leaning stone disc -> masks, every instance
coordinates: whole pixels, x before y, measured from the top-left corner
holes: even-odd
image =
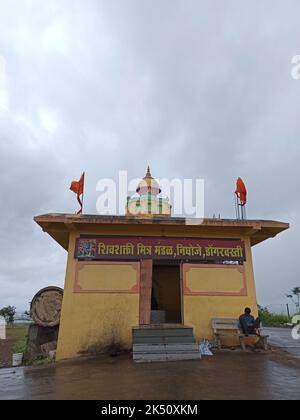
[[[35,323],[43,327],[53,327],[59,325],[60,321],[61,307],[62,307],[63,291],[61,288],[55,287],[47,287],[47,288],[40,290],[35,296],[32,301],[32,318]]]

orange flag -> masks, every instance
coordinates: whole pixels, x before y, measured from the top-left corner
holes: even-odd
[[[246,205],[247,201],[247,190],[245,185],[242,179],[240,178],[238,178],[236,188],[235,194],[239,197],[241,205],[244,206]]]
[[[76,194],[78,202],[81,208],[77,214],[81,214],[83,209],[83,203],[80,197],[84,192],[84,187],[85,173],[83,173],[79,181],[74,181],[71,183],[70,190]]]

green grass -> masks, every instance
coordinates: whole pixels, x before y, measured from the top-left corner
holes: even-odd
[[[54,359],[53,359],[49,357],[45,357],[39,356],[41,357],[37,357],[33,362],[33,365],[36,366],[42,366],[54,364]]]
[[[14,353],[25,353],[26,349],[26,345],[28,330],[28,326],[26,325],[8,325],[6,330],[7,338],[9,338],[14,339],[14,343],[13,350]]]
[[[265,327],[280,327],[285,325],[286,324],[291,322],[290,318],[286,315],[282,314],[276,314],[268,312],[262,309],[259,313],[260,318],[262,322]]]

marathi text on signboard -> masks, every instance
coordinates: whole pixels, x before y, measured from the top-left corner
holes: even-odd
[[[200,239],[162,238],[100,237],[82,238],[77,239],[75,254],[75,258],[80,259],[100,260],[153,259],[185,260],[220,261],[231,261],[242,262],[246,260],[244,242],[239,240],[215,239]]]

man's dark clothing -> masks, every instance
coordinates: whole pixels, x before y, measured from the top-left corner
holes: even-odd
[[[251,335],[256,334],[256,330],[260,328],[261,322],[259,318],[255,319],[251,314],[243,314],[239,319],[241,329],[245,335]]]

